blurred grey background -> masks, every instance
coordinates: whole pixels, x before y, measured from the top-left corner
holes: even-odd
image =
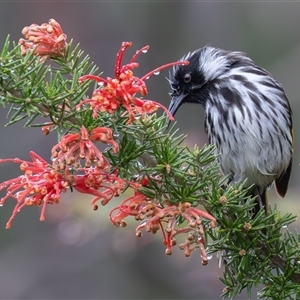
[[[133,45],[125,56],[128,60],[136,50],[147,44],[151,46],[147,54],[139,58],[140,67],[136,71],[136,75],[143,75],[161,64],[177,60],[185,53],[208,44],[226,49],[245,51],[260,65],[266,68],[284,85],[294,112],[296,143],[294,166],[289,192],[284,200],[278,199],[274,192],[269,193],[272,203],[276,202],[283,213],[288,212],[299,214],[299,152],[296,147],[300,137],[300,126],[298,117],[300,86],[300,2],[204,2],[116,1],[104,2],[98,1],[4,2],[0,1],[0,42],[1,46],[8,33],[15,42],[20,38],[22,28],[33,23],[41,24],[53,18],[61,24],[70,41],[72,37],[108,77],[112,76],[116,53],[122,41],[132,41]],[[126,228],[117,228],[110,224],[107,216],[110,209],[118,204],[118,199],[114,200],[109,207],[100,208],[96,213],[90,206],[91,197],[71,193],[64,196],[60,205],[48,207],[45,222],[39,222],[39,208],[24,209],[16,218],[10,231],[4,228],[15,202],[10,199],[0,210],[0,299],[218,299],[223,287],[218,278],[223,272],[214,256],[204,268],[197,251],[189,258],[185,258],[182,252],[176,248],[172,257],[165,256],[160,235],[145,234],[142,238],[136,238],[134,232],[136,224],[130,221]],[[0,158],[17,157],[28,160],[30,149],[50,159],[50,149],[56,142],[55,133],[45,138],[40,129],[22,128],[21,123],[5,128],[7,110],[1,108],[0,115],[1,135]],[[197,143],[201,147],[206,141],[203,126],[203,112],[200,106],[186,105],[176,115],[180,132],[188,134],[187,143],[192,146]],[[158,76],[153,76],[148,82],[148,98],[161,102],[167,107],[170,99],[168,95],[169,89],[166,79],[169,71],[164,71]],[[19,175],[18,166],[6,164],[0,166],[0,182]],[[245,293],[236,299],[246,299]],[[255,290],[251,298],[256,299]]]

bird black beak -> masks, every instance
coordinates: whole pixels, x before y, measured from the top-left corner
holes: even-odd
[[[175,94],[172,98],[168,109],[172,115],[174,117],[177,111],[183,102],[184,99],[186,95],[183,93],[180,94],[175,96]]]

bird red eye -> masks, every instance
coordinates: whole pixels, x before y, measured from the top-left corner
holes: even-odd
[[[184,77],[184,81],[185,83],[189,83],[191,80],[191,75],[189,74],[185,74]]]

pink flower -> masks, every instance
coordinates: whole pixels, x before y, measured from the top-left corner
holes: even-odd
[[[27,26],[22,30],[22,34],[24,35],[25,39],[21,38],[19,41],[19,45],[21,46],[21,52],[24,56],[28,51],[33,51],[37,55],[47,58],[47,57],[51,57],[64,56],[67,44],[66,43],[67,36],[63,32],[60,24],[53,19],[49,19],[49,23],[44,23],[41,25],[34,24]]]
[[[0,159],[0,163],[9,162],[19,163],[20,167],[24,174],[16,178],[3,182],[0,186],[0,191],[6,188],[6,196],[0,200],[0,205],[4,204],[6,200],[10,197],[16,200],[17,202],[11,216],[6,225],[7,229],[11,227],[12,220],[21,209],[26,206],[42,206],[40,217],[41,221],[45,220],[45,212],[47,204],[59,203],[61,195],[61,193],[65,192],[70,185],[70,183],[62,173],[56,171],[44,160],[34,152],[30,152],[32,162],[25,161],[17,158],[15,159]]]
[[[108,160],[104,157],[102,153],[95,144],[97,142],[101,142],[109,144],[112,146],[112,151],[116,154],[119,150],[119,146],[113,139],[113,135],[111,129],[104,127],[99,127],[92,129],[89,133],[83,125],[79,133],[71,133],[63,136],[60,142],[52,148],[52,152],[53,164],[56,168],[61,169],[65,169],[66,165],[68,166],[72,165],[76,168],[80,167],[80,160],[85,158],[85,167],[89,167],[95,165],[102,169],[110,168]]]
[[[160,107],[166,112],[170,120],[174,119],[168,110],[164,106],[157,102],[136,97],[137,92],[142,96],[148,95],[147,89],[145,81],[147,79],[152,75],[160,72],[162,69],[179,64],[186,64],[189,62],[175,62],[164,65],[150,72],[141,78],[134,76],[132,70],[139,66],[136,62],[137,57],[143,52],[147,52],[150,46],[146,46],[137,51],[128,64],[122,66],[122,62],[125,50],[133,44],[129,42],[123,42],[121,47],[117,55],[115,66],[115,78],[106,77],[107,79],[92,75],[87,75],[83,76],[78,80],[82,83],[88,80],[94,80],[100,83],[102,86],[94,91],[91,99],[87,99],[80,102],[77,106],[78,110],[83,104],[89,104],[93,112],[93,117],[96,118],[99,112],[107,112],[112,114],[122,106],[126,109],[129,114],[129,123],[134,120],[136,115],[140,114],[151,113],[155,111]]]
[[[126,186],[126,181],[118,177],[117,172],[112,173],[106,172],[97,168],[83,168],[78,170],[84,172],[84,174],[74,176],[74,187],[78,192],[88,194],[95,196],[91,203],[95,211],[98,208],[97,203],[99,200],[102,205],[105,205],[114,197],[120,196],[121,191],[122,193]]]
[[[208,260],[205,248],[204,231],[202,223],[202,218],[210,220],[211,227],[216,227],[216,219],[206,212],[194,207],[188,202],[184,202],[177,204],[166,203],[165,208],[160,204],[157,199],[149,199],[137,189],[142,185],[147,185],[147,181],[143,180],[142,184],[132,183],[131,186],[134,190],[134,195],[126,199],[118,206],[113,209],[110,214],[110,219],[114,225],[123,227],[126,226],[125,218],[131,216],[142,223],[136,228],[136,235],[140,237],[143,229],[146,231],[154,234],[160,230],[163,235],[163,242],[166,247],[166,255],[172,255],[172,248],[176,243],[175,235],[183,234],[187,235],[185,243],[179,245],[180,250],[184,250],[185,256],[190,256],[191,252],[199,247],[203,265],[207,264]],[[179,222],[181,224],[183,219],[185,226],[178,226]]]

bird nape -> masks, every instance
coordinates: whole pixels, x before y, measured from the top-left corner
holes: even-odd
[[[293,154],[292,112],[285,92],[281,84],[267,71],[258,65],[243,52],[229,51],[207,46],[182,56],[182,61],[189,61],[189,65],[177,65],[173,67],[173,71],[168,80],[172,90],[169,110],[174,116],[182,104],[187,103],[201,104],[205,112],[205,129],[208,135],[209,142],[215,144],[221,169],[224,175],[230,175],[231,182],[242,182],[246,180],[248,186],[253,185],[252,196],[257,196],[255,212],[264,207],[267,213],[266,191],[274,181],[276,190],[279,196],[284,197],[287,190],[291,171]]]

